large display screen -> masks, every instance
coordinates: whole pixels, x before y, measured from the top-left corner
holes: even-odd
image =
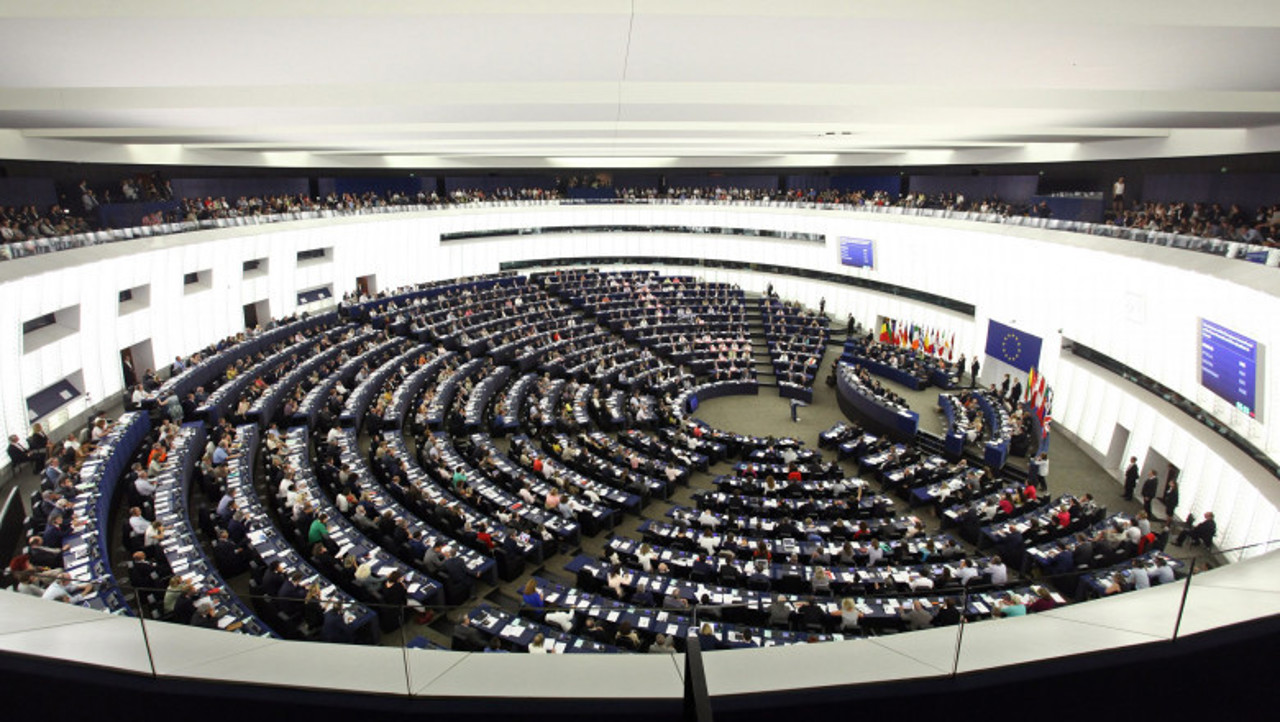
[[[874,255],[873,240],[845,237],[839,237],[840,260],[843,265],[866,268],[874,268]]]
[[[1260,401],[1258,397],[1261,348],[1257,342],[1236,332],[1201,318],[1200,327],[1200,383],[1250,417],[1260,418]]]

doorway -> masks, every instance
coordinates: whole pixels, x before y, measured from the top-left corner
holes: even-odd
[[[265,299],[248,304],[245,304],[243,308],[244,321],[246,329],[251,329],[256,327],[262,322],[270,320],[269,302]]]
[[[1106,469],[1124,469],[1127,465],[1125,454],[1129,442],[1130,432],[1126,427],[1116,423],[1106,458]]]
[[[135,368],[131,348],[120,349],[120,354],[123,382],[125,388],[130,389],[137,385],[139,377]]]
[[[1158,476],[1165,478],[1172,473],[1175,479],[1178,472],[1178,468],[1169,462],[1169,460],[1161,454],[1152,449],[1148,449],[1146,456],[1141,469],[1141,478],[1145,478],[1152,470],[1156,471]]]
[[[155,369],[155,360],[153,355],[151,338],[140,342],[120,350],[122,380],[126,389],[131,388],[142,381],[146,371]]]
[[[376,293],[376,274],[369,274],[371,275],[361,276],[356,278],[357,292],[359,296],[372,298]]]

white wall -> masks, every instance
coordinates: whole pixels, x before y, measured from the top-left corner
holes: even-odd
[[[866,324],[881,314],[956,331],[958,349],[971,355],[982,350],[989,317],[1044,338],[1040,367],[1056,390],[1056,419],[1100,454],[1106,454],[1116,422],[1133,430],[1125,458],[1154,449],[1183,468],[1183,510],[1219,512],[1222,545],[1280,537],[1280,481],[1254,466],[1181,429],[1196,422],[1106,374],[1059,356],[1062,335],[1084,343],[1154,378],[1218,416],[1275,459],[1280,449],[1280,372],[1280,325],[1265,320],[1280,317],[1278,270],[1177,250],[1042,230],[909,217],[727,206],[544,206],[491,208],[307,222],[203,232],[167,239],[138,241],[6,263],[0,274],[31,273],[0,285],[0,327],[9,329],[0,345],[3,432],[26,434],[25,397],[80,368],[93,401],[120,392],[118,350],[151,337],[158,364],[241,329],[243,304],[267,298],[274,315],[288,315],[296,309],[296,291],[332,282],[336,296],[354,289],[356,277],[376,273],[382,290],[426,280],[497,271],[502,260],[625,255],[728,259],[844,273],[934,293],[976,305],[975,318],[890,295],[794,278],[707,269],[699,275],[760,291],[771,281],[779,293],[814,306],[825,295],[828,311],[840,318],[850,311]],[[1267,348],[1261,422],[1245,418],[1198,384],[1197,328],[1202,316],[1254,338]],[[441,232],[593,224],[745,227],[826,234],[826,244],[724,235],[608,234],[548,234],[439,243]],[[22,321],[77,303],[81,304],[81,332],[24,356],[19,348]],[[835,239],[841,235],[876,240],[877,269],[842,268]],[[117,318],[119,290],[150,283],[150,308]],[[189,296],[183,291],[182,274],[208,269],[212,271],[212,288]],[[297,250],[332,246],[333,261],[296,266]],[[269,257],[268,275],[243,282],[242,262]],[[54,260],[62,266],[35,274]]]

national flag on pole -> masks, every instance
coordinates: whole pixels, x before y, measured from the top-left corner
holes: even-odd
[[[883,343],[887,343],[890,337],[889,334],[889,328],[888,319],[886,319],[882,322],[882,326],[880,332],[880,341]]]
[[[1046,380],[1044,374],[1038,374],[1038,383],[1032,394],[1031,401],[1033,408],[1039,409],[1044,404],[1046,389]]]
[[[1045,393],[1040,405],[1036,409],[1037,416],[1040,420],[1045,434],[1047,434],[1048,426],[1051,420],[1051,411],[1053,396],[1052,389],[1048,388]]]
[[[952,357],[955,343],[955,336],[954,331],[947,345],[947,357],[948,361],[952,361]]]
[[[919,326],[912,324],[911,343],[912,350],[919,350],[921,343],[921,330]]]
[[[935,347],[933,339],[934,335],[934,331],[931,329],[926,329],[924,336],[924,351],[928,354],[932,355],[935,351]]]
[[[1024,399],[1029,400],[1033,397],[1037,378],[1036,367],[1033,365],[1029,371]]]

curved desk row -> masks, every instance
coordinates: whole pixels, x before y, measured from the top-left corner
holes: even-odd
[[[756,380],[750,381],[722,381],[703,384],[683,392],[677,399],[676,408],[691,413],[696,410],[700,403],[715,398],[733,395],[759,395],[759,385]]]
[[[849,416],[860,416],[897,438],[913,438],[918,431],[919,416],[916,412],[898,408],[894,405],[890,405],[878,398],[857,380],[850,366],[841,365],[837,373],[838,401],[842,411]]]
[[[184,424],[178,435],[171,440],[172,446],[162,470],[154,479],[156,490],[154,498],[155,518],[164,525],[165,535],[158,544],[173,575],[183,580],[198,597],[196,608],[210,606],[215,610],[218,628],[258,636],[279,636],[261,620],[228,585],[214,563],[206,554],[191,518],[189,499],[191,482],[197,460],[204,447],[206,431],[202,422]]]
[[[939,406],[945,418],[944,450],[950,455],[954,457],[962,456],[967,437],[965,430],[957,427],[957,413],[955,405],[960,403],[954,396],[947,394],[939,394],[938,399]]]
[[[921,390],[927,383],[906,370],[875,360],[846,351],[841,357],[840,361],[864,368],[873,374],[915,390]]]
[[[250,358],[279,341],[300,332],[320,328],[337,320],[337,314],[331,312],[300,320],[269,330],[233,346],[220,351],[167,380],[152,396],[150,403],[154,404],[172,394],[182,398],[224,374],[228,366],[238,360]]]
[[[63,539],[63,568],[75,583],[99,582],[96,591],[83,596],[78,603],[82,606],[124,614],[131,614],[130,608],[111,571],[109,520],[116,489],[123,474],[128,470],[133,454],[152,428],[147,412],[129,412],[122,415],[81,467],[78,488],[80,492],[75,499],[74,516],[85,524]]]
[[[1002,469],[1008,458],[1010,446],[1010,439],[1007,429],[1007,415],[1003,414],[1001,410],[996,408],[985,394],[976,391],[976,397],[983,411],[991,438],[984,444],[984,462],[994,469]]]

